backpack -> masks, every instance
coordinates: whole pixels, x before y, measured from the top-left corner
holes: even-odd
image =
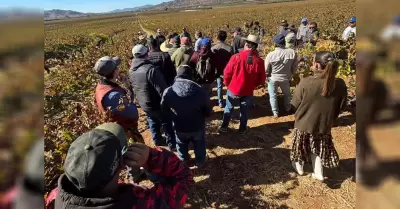
[[[199,59],[196,66],[196,70],[197,74],[201,80],[208,81],[212,80],[211,75],[212,77],[212,73],[214,73],[212,69],[210,61],[210,57],[204,60],[202,56],[199,56]]]

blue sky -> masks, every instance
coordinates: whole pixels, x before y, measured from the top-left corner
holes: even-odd
[[[0,8],[14,7],[35,8],[40,8],[46,10],[55,9],[72,10],[80,12],[107,12],[116,9],[130,8],[144,5],[149,4],[156,4],[169,0],[121,0],[60,0],[18,0],[6,1],[0,1]]]

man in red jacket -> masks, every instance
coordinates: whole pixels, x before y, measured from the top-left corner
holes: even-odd
[[[151,148],[143,144],[137,143],[128,147],[126,135],[124,129],[116,123],[105,123],[80,136],[71,144],[66,157],[64,165],[64,173],[59,178],[57,188],[50,193],[45,202],[46,209],[82,209],[86,208],[111,209],[129,209],[182,208],[187,199],[190,188],[194,185],[193,176],[189,168],[182,163],[174,153],[158,148]],[[160,183],[156,183],[152,188],[148,188],[134,184],[128,184],[119,182],[119,175],[121,171],[126,165],[132,168],[144,167],[152,173],[156,174],[165,178],[166,180]]]
[[[265,68],[263,59],[258,56],[257,48],[259,43],[259,37],[254,35],[249,35],[246,40],[246,43],[243,51],[232,56],[224,71],[224,84],[228,87],[226,102],[222,124],[219,130],[221,132],[226,132],[231,118],[231,114],[234,106],[240,105],[240,122],[239,133],[244,135],[247,131],[248,111],[248,107],[254,91],[257,86],[265,84],[266,79]]]

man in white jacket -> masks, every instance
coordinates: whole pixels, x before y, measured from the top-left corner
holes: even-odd
[[[383,31],[382,32],[381,36],[382,40],[388,42],[393,40],[394,39],[400,39],[400,15],[399,15],[395,17],[394,16],[393,23],[385,27]]]
[[[356,18],[354,15],[353,17],[349,19],[349,25],[344,31],[342,35],[342,39],[345,41],[346,41],[351,37],[355,37],[356,33]]]

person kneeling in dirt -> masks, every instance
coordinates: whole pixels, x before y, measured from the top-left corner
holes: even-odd
[[[203,166],[207,159],[206,153],[205,134],[205,118],[210,116],[212,112],[212,108],[210,104],[210,98],[208,93],[198,84],[194,82],[194,70],[187,65],[181,65],[178,70],[176,79],[173,85],[164,91],[161,103],[162,110],[167,114],[170,114],[172,119],[173,120],[177,138],[177,147],[178,157],[183,161],[188,162],[190,157],[188,154],[188,146],[191,141],[194,145],[194,150],[196,161],[196,166],[201,167]]]
[[[313,171],[312,178],[322,181],[324,180],[323,167],[333,168],[339,166],[339,157],[333,143],[331,130],[341,111],[346,107],[347,93],[347,88],[345,82],[341,79],[336,77],[339,65],[333,53],[325,51],[320,51],[315,54],[313,65],[314,76],[312,76],[302,79],[296,88],[291,103],[296,110],[295,117],[295,125],[290,156],[292,165],[299,175],[304,175],[303,167],[305,162],[309,162],[310,157],[313,167]]]
[[[105,115],[108,115],[110,122],[116,122],[122,126],[127,132],[129,137],[133,139],[136,142],[144,143],[144,140],[137,128],[137,122],[139,117],[137,108],[133,101],[135,95],[131,95],[130,99],[128,98],[127,91],[116,83],[116,81],[119,76],[119,69],[118,67],[122,61],[117,57],[112,58],[108,56],[106,56],[99,59],[96,63],[93,69],[95,73],[99,74],[102,78],[98,83],[95,90],[95,101],[100,112]]]
[[[71,144],[66,157],[64,165],[64,172],[58,180],[58,186],[50,193],[45,202],[47,209],[63,209],[92,208],[125,209],[138,208],[142,209],[151,208],[182,208],[187,200],[190,187],[194,186],[193,176],[189,168],[182,163],[173,153],[163,149],[157,148],[151,148],[143,144],[134,144],[128,147],[126,135],[123,128],[115,123],[105,123],[83,134],[79,137]],[[126,166],[134,168],[145,167],[153,173],[169,180],[162,183],[156,183],[152,188],[148,188],[138,185],[120,182],[119,177],[121,170]]]

